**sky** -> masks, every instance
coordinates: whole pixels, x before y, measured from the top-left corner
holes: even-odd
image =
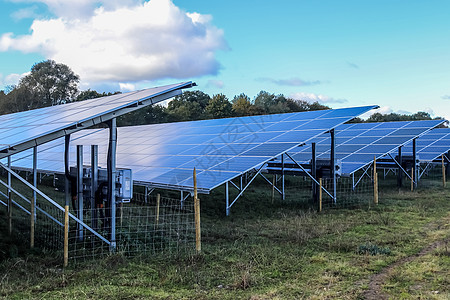
[[[29,71],[33,64],[47,59],[66,64],[81,77],[80,88],[100,91],[126,91],[185,81],[193,81],[199,84],[197,88],[211,95],[222,93],[230,99],[242,92],[253,98],[262,90],[303,100],[316,101],[334,108],[376,104],[380,106],[379,112],[413,113],[424,111],[450,120],[450,1],[442,0],[322,0],[318,1],[288,0],[204,1],[198,0],[80,0],[76,1],[56,0],[0,0],[0,90],[14,84]]]

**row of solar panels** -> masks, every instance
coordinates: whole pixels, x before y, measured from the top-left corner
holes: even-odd
[[[434,128],[445,122],[444,120],[427,120],[425,121],[389,122],[373,123],[364,123],[344,124],[337,127],[335,131],[335,158],[340,161],[341,171],[342,175],[349,175],[370,164],[374,158],[379,159],[385,157],[389,153],[396,155],[398,147],[402,146],[402,156],[413,156],[413,141],[416,137],[416,158],[423,162],[431,162],[450,150],[450,128]],[[331,150],[330,148],[331,138],[329,134],[325,134],[313,141],[316,143],[316,159],[329,159]],[[290,156],[298,163],[305,164],[311,160],[312,154],[311,144],[290,152]],[[289,157],[284,161],[287,163],[292,163]]]
[[[432,129],[445,121],[441,120],[378,123],[340,124],[351,117],[345,109],[314,112],[271,115],[263,116],[137,126],[118,128],[117,167],[133,169],[133,179],[138,182],[154,186],[188,190],[192,188],[192,171],[194,167],[198,170],[199,188],[204,192],[208,192],[218,186],[287,152],[299,163],[308,163],[311,158],[311,143],[316,142],[317,159],[330,157],[330,128],[335,128],[335,156],[342,164],[342,173],[350,174],[371,163],[374,157],[380,158],[402,146],[404,155],[412,155],[411,142],[417,136],[417,151],[419,159],[423,161],[431,161],[450,150],[450,129],[444,128]],[[70,164],[75,165],[76,145],[84,145],[84,164],[90,165],[89,145],[99,145],[99,165],[105,168],[109,134],[107,129],[88,129],[73,134],[70,151]],[[62,173],[64,169],[63,159],[64,147],[64,139],[59,139],[38,147],[38,169],[42,171]],[[13,156],[13,166],[28,169],[32,166],[32,155],[30,150]],[[364,111],[368,108],[358,108],[358,111]]]
[[[268,162],[284,153],[290,153],[301,162],[309,160],[311,155],[307,148],[313,142],[318,144],[318,156],[329,157],[329,130],[336,129],[336,157],[345,164],[345,172],[351,173],[369,163],[375,155],[380,157],[402,145],[406,145],[414,138],[425,134],[444,121],[394,122],[390,123],[348,124],[344,123],[378,106],[365,106],[340,109],[187,122],[118,128],[117,167],[133,169],[133,181],[157,187],[162,187],[180,190],[193,190],[193,168],[197,169],[198,188],[202,192],[208,192],[216,187]],[[38,169],[42,172],[63,173],[64,135],[71,133],[70,164],[75,165],[75,145],[99,145],[99,165],[105,168],[108,143],[108,129],[87,129],[79,131],[81,126],[90,126],[139,107],[166,99],[195,84],[188,82],[173,85],[24,112],[0,116],[0,157],[5,164],[5,156],[12,155],[12,165],[17,168],[30,169],[32,165],[32,150],[21,151],[38,145]],[[424,135],[423,154],[439,152],[436,146],[448,147],[448,138],[440,138],[433,129],[433,135],[428,139]],[[90,165],[89,147],[84,147],[84,164]],[[431,152],[431,145],[435,146]]]
[[[117,168],[132,168],[134,181],[161,187],[191,190],[193,185],[193,167],[197,169],[198,189],[204,192],[208,192],[218,186],[257,167],[287,151],[291,151],[330,130],[375,107],[375,105],[353,108],[246,117],[127,127],[118,128],[117,159]],[[73,133],[70,151],[70,164],[75,166],[75,145],[99,145],[99,165],[106,168],[106,156],[108,144],[108,129],[92,129]],[[59,139],[38,147],[38,169],[47,172],[63,172],[64,139]],[[30,168],[32,164],[32,156],[29,150],[12,156],[12,165],[17,168]],[[90,161],[89,147],[85,147],[84,162],[88,166]]]

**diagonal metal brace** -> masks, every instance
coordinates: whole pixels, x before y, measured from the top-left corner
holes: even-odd
[[[413,180],[414,183],[416,183],[416,181],[414,181],[408,173],[395,159],[391,154],[392,153],[388,153],[388,154],[393,160],[396,164],[407,177],[411,180]]]
[[[320,185],[320,184],[309,172],[305,170],[305,168],[295,160],[287,153],[285,153],[290,159],[306,173],[319,187]],[[328,194],[331,198],[335,200],[335,198],[336,197],[332,196],[323,186],[321,187],[324,192]]]
[[[0,166],[2,167],[16,178],[34,191],[56,207],[60,210],[64,212],[66,208],[64,208],[41,191],[32,185],[12,170],[0,162]],[[71,213],[69,211],[69,217],[71,218],[81,225],[96,236],[109,245],[111,245],[111,242],[105,238],[86,224]]]
[[[271,182],[270,181],[270,180],[261,173],[260,172],[260,176],[267,182],[281,195],[283,193]]]
[[[228,205],[227,210],[229,210],[234,204],[238,199],[250,185],[254,180],[261,172],[263,168],[266,164],[267,163],[265,163],[261,165],[261,166],[254,175],[249,181],[242,189],[233,201]]]

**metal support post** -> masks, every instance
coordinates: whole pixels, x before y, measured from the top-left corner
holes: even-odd
[[[10,188],[8,188],[8,232],[10,236],[12,233],[12,192]],[[8,172],[7,179],[8,186],[11,187],[12,185],[12,179],[11,174],[12,173]],[[7,161],[8,167],[10,170],[11,166],[11,156],[8,156]]]
[[[281,177],[282,183],[282,200],[285,200],[285,182],[284,165],[284,154],[282,154],[281,157],[281,162],[282,166],[281,169],[281,173],[282,179]]]
[[[182,189],[180,192],[180,202],[181,210],[183,207],[184,199],[184,195]]]
[[[110,205],[110,218],[111,232],[110,237],[111,241],[110,250],[115,252],[116,246],[116,199],[115,195],[116,187],[116,177],[117,179],[116,170],[116,157],[117,135],[116,118],[114,118],[109,121],[108,120],[109,134],[108,161],[107,162],[108,184],[108,201]]]
[[[98,230],[98,219],[96,203],[96,194],[98,186],[98,145],[91,145],[91,202],[90,200],[91,206],[91,225],[94,230]]]
[[[398,149],[398,162],[399,166],[398,167],[397,180],[397,184],[400,189],[402,186],[403,170],[401,169],[402,161],[402,146],[399,146]]]
[[[225,185],[225,189],[226,205],[226,216],[229,216],[230,212],[229,199],[229,189],[228,182],[226,182]]]
[[[330,170],[331,174],[330,175],[333,181],[333,201],[335,205],[337,200],[336,193],[336,178],[335,159],[335,131],[336,130],[332,129],[330,131],[331,140],[330,151]]]
[[[445,157],[447,162],[446,165],[446,177],[449,178],[450,176],[450,151],[449,151],[445,154],[444,155]]]
[[[441,165],[442,171],[442,178],[443,186],[445,189],[446,185],[446,175],[445,166],[444,155],[443,153],[441,158],[442,160],[442,167]]]
[[[33,189],[33,197],[30,203],[31,203],[30,216],[30,248],[34,248],[35,227],[36,219],[36,206],[37,194]],[[33,146],[33,185],[36,189],[37,187],[37,146]]]
[[[83,211],[84,207],[83,198],[83,145],[77,145],[77,199],[78,205],[77,212],[77,216],[79,220],[83,221]],[[81,241],[83,240],[83,226],[79,223],[77,223],[77,226],[78,240]]]
[[[350,175],[352,175],[352,191],[356,190],[355,189],[355,173],[354,172]]]
[[[145,190],[144,201],[146,204],[148,201],[148,186],[145,186]]]
[[[416,165],[417,155],[416,142],[416,138],[414,138],[413,141],[413,161],[412,166],[413,170],[414,170],[412,174],[412,178],[414,183],[414,188],[418,187],[417,186],[418,178],[418,176],[417,176],[419,168]]]
[[[316,158],[316,143],[312,143],[311,148],[312,151],[311,166],[312,177],[317,180]],[[312,197],[313,203],[317,203],[317,185],[314,180],[313,182],[312,180]]]

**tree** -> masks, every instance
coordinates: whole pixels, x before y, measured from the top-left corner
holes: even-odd
[[[242,93],[239,95],[234,97],[232,101],[232,107],[233,115],[236,116],[245,116],[252,115],[253,109],[252,110],[253,105],[250,99],[246,94]]]
[[[232,115],[232,104],[231,104],[226,96],[222,94],[217,94],[212,97],[205,109],[206,115],[210,118],[222,118],[231,117]]]
[[[203,92],[199,91],[186,91],[180,95],[176,96],[173,100],[169,102],[167,110],[169,117],[169,121],[185,121],[205,119],[206,118],[205,111],[206,107],[211,99],[209,95]]]
[[[78,91],[79,76],[74,73],[67,65],[59,64],[52,60],[46,60],[32,66],[30,74],[27,75],[20,80],[17,89],[22,89],[26,90],[26,93],[22,94],[32,98],[22,100],[26,100],[27,107],[21,107],[27,109],[31,109],[67,103],[73,101]]]
[[[142,125],[149,124],[164,123],[168,122],[168,117],[167,108],[161,105],[151,105],[121,116],[119,117],[117,122],[118,126],[123,126]]]

